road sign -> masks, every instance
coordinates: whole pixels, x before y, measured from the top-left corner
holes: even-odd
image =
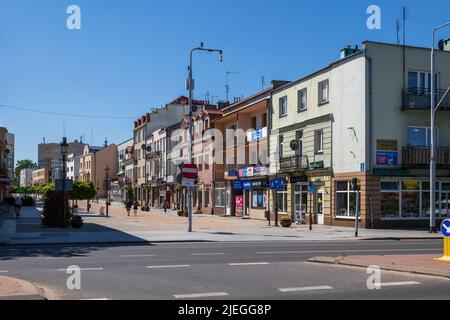
[[[284,179],[271,179],[270,182],[270,189],[273,190],[284,191],[286,188],[286,180]]]
[[[182,186],[187,187],[195,187],[195,180],[193,179],[189,179],[183,178],[182,181]]]
[[[444,220],[442,223],[441,228],[442,234],[446,237],[450,237],[450,220]]]
[[[197,179],[198,175],[198,169],[196,165],[194,164],[184,164],[182,168],[182,175],[184,179],[188,179],[193,180]]]

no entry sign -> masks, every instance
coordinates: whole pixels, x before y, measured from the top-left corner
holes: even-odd
[[[198,169],[196,165],[194,164],[184,164],[182,168],[182,177],[186,179],[194,180],[197,179],[198,175]]]

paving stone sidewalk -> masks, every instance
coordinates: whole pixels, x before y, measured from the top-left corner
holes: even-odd
[[[325,264],[331,264],[335,265],[367,268],[370,266],[378,266],[380,269],[388,271],[394,271],[417,274],[443,277],[450,279],[450,263],[440,262],[433,260],[440,257],[437,255],[428,255],[402,255],[370,256],[350,256],[328,257],[314,257],[309,259],[307,262]]]
[[[0,300],[45,300],[44,292],[39,288],[33,284],[29,282],[5,276],[0,276]]]

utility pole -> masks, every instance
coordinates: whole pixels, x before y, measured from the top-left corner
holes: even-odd
[[[437,111],[440,105],[444,100],[448,93],[448,89],[438,106],[436,106],[435,67],[435,35],[438,30],[450,25],[450,21],[434,29],[432,35],[431,60],[431,148],[430,171],[430,233],[437,233],[436,226],[436,137],[436,132],[435,127],[436,117]]]
[[[216,49],[208,49],[204,48],[204,43],[202,42],[199,47],[192,49],[190,53],[190,62],[188,72],[187,88],[189,91],[189,128],[188,137],[189,149],[188,155],[190,164],[194,164],[193,155],[193,124],[192,120],[193,114],[193,92],[195,88],[193,77],[193,53],[196,51],[200,51],[215,52],[219,53],[219,61],[222,62],[223,58],[223,51]],[[188,232],[193,232],[193,223],[192,200],[192,187],[188,186],[188,211],[189,221]]]

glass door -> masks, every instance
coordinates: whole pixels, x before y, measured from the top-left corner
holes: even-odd
[[[324,220],[324,207],[325,191],[323,190],[319,190],[317,194],[317,201],[316,205],[317,211],[316,209],[317,215],[317,224],[322,225],[324,225],[325,221]]]

